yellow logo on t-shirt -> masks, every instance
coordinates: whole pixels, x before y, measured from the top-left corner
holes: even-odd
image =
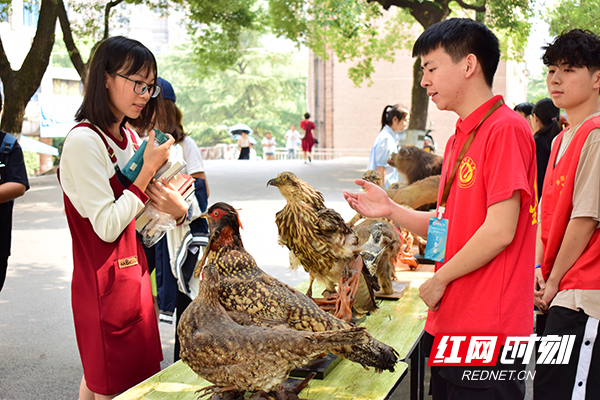
[[[564,176],[560,176],[560,178],[556,180],[556,185],[559,186],[560,186],[560,190],[559,195],[563,194],[562,193],[563,187],[564,189],[565,176],[563,175]]]
[[[537,225],[537,211],[539,202],[538,201],[537,176],[534,179],[534,194],[533,198],[534,204],[530,206],[530,207],[529,211],[532,217],[532,221],[531,224],[533,225]]]
[[[469,188],[474,184],[476,176],[476,166],[474,161],[469,157],[465,157],[461,163],[458,172],[459,176],[459,180],[458,185],[462,188]]]

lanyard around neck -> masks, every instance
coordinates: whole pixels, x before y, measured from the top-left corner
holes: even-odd
[[[469,136],[467,140],[463,146],[454,164],[453,168],[449,177],[446,183],[445,183],[441,201],[438,208],[438,219],[440,219],[445,210],[445,206],[457,171],[467,151],[471,145],[477,132],[479,128],[486,119],[504,103],[504,99],[499,99],[485,114]]]

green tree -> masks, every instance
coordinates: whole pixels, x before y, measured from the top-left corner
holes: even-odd
[[[55,23],[58,15],[63,36],[64,43],[71,61],[85,84],[90,55],[101,40],[109,36],[111,26],[126,22],[126,17],[116,7],[122,3],[143,4],[165,13],[174,7],[184,8],[189,19],[189,29],[195,34],[196,52],[196,59],[209,66],[222,70],[239,58],[239,36],[244,30],[252,27],[258,29],[262,14],[260,7],[256,6],[257,0],[230,0],[226,1],[198,0],[193,1],[175,0],[116,0],[101,2],[94,0],[31,0],[23,2],[34,7],[41,3],[36,33],[31,48],[20,69],[16,72],[11,68],[0,37],[0,78],[3,82],[5,98],[3,115],[0,128],[10,132],[21,132],[25,107],[39,86],[48,65],[54,42]],[[11,0],[0,0],[0,20],[8,16],[10,12]]]
[[[113,0],[103,3],[91,0],[70,0],[65,5],[65,0],[60,0],[58,12],[58,17],[63,36],[63,40],[72,64],[77,71],[85,86],[89,66],[90,56],[101,41],[109,37],[111,26],[122,24],[128,18],[119,12],[117,6],[123,3],[134,4],[145,4],[152,9],[166,13],[168,8],[168,3],[161,0]],[[69,19],[67,8],[74,18]],[[80,51],[83,47],[84,51]]]
[[[231,126],[237,123],[245,123],[254,130],[253,137],[259,142],[267,131],[271,131],[281,146],[284,133],[292,124],[298,125],[305,110],[306,76],[305,61],[293,59],[291,54],[283,53],[270,53],[259,43],[259,33],[247,32],[241,35],[240,45],[241,57],[231,66],[224,71],[215,72],[211,77],[206,77],[203,71],[189,55],[194,50],[188,46],[183,46],[175,53],[159,59],[160,75],[173,84],[177,95],[177,105],[183,110],[185,130],[201,146],[211,146],[221,142],[234,143],[223,126]],[[256,149],[260,154],[260,145]]]
[[[527,101],[535,104],[536,102],[540,100],[548,97],[548,90],[545,77],[543,74],[538,76],[530,76],[528,81],[527,90]]]
[[[575,28],[591,30],[597,34],[600,34],[600,16],[598,12],[600,9],[600,0],[563,0],[546,9],[542,16],[550,26],[550,34],[555,36],[566,30],[570,30]]]
[[[424,29],[447,18],[452,14],[458,16],[474,16],[484,22],[498,33],[503,43],[504,54],[514,57],[519,55],[526,42],[530,26],[528,21],[532,13],[529,0],[479,0],[475,1],[457,0],[358,0],[354,1],[338,0],[269,0],[271,25],[278,34],[286,36],[310,47],[318,56],[326,58],[328,49],[332,49],[340,61],[349,61],[356,64],[350,71],[350,76],[357,86],[374,71],[373,62],[377,60],[394,60],[394,49],[412,47],[412,36],[406,29],[416,22]],[[421,74],[420,59],[416,59],[413,70],[413,84],[411,106],[410,129],[426,129],[428,98],[424,89],[420,87]],[[392,6],[398,7],[398,13],[384,22],[382,9],[387,10]]]
[[[23,156],[25,164],[26,170],[28,176],[35,176],[36,171],[39,171],[40,165],[40,158],[38,153],[27,151],[23,151]]]
[[[247,47],[245,42],[248,32],[261,33],[267,31],[264,23],[267,19],[260,0],[231,0],[223,1],[201,0],[186,0],[185,6],[187,26],[193,48],[194,60],[197,65],[197,72],[205,76],[209,76],[216,71],[223,71],[235,64],[243,57]]]
[[[6,54],[2,38],[0,38],[0,78],[3,84],[4,92],[3,114],[0,124],[0,129],[13,133],[21,133],[26,105],[39,87],[40,83],[48,65],[51,52],[54,42],[54,31],[58,8],[58,0],[42,0],[39,8],[38,25],[30,49],[19,70],[13,70]],[[33,7],[34,2],[28,2]],[[11,2],[2,2],[6,4]]]
[[[264,20],[264,15],[256,0],[233,0],[223,1],[201,0],[114,0],[101,3],[94,0],[69,0],[67,8],[61,0],[62,6],[59,11],[59,18],[65,45],[72,62],[84,83],[87,77],[87,70],[89,62],[89,54],[83,55],[79,50],[82,44],[92,48],[90,54],[100,42],[110,36],[110,28],[127,21],[129,17],[116,7],[123,3],[132,4],[143,4],[156,11],[166,15],[173,9],[184,10],[190,39],[194,46],[193,57],[197,64],[199,72],[208,75],[216,71],[222,71],[235,63],[242,56],[240,37],[246,30],[261,31],[265,29],[258,21]],[[75,17],[70,20],[66,9]]]

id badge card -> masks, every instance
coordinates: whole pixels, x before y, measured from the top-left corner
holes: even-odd
[[[439,262],[444,262],[445,256],[448,227],[448,219],[439,219],[435,217],[430,217],[427,238],[427,242],[425,254],[424,258]]]

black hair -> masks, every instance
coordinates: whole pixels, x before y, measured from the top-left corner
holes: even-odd
[[[158,105],[159,114],[156,120],[156,127],[164,132],[172,135],[176,143],[181,143],[186,135],[182,125],[183,114],[174,101],[164,98],[160,93]]]
[[[451,18],[434,24],[427,28],[419,37],[413,47],[413,57],[426,55],[440,47],[450,56],[455,64],[470,54],[474,54],[481,66],[486,83],[492,87],[494,77],[500,58],[499,41],[493,32],[482,23],[466,18]]]
[[[565,63],[573,67],[587,67],[591,72],[600,69],[600,38],[595,34],[588,30],[574,29],[568,32],[564,32],[555,39],[554,42],[541,48],[546,51],[542,57],[543,63],[547,66]]]
[[[397,104],[395,105],[388,105],[384,108],[381,119],[382,129],[387,125],[391,126],[393,122],[393,118],[396,117],[400,121],[408,116],[409,113],[407,109]]]
[[[560,109],[555,106],[551,99],[546,98],[539,101],[534,105],[532,113],[533,114],[538,117],[543,125],[543,127],[534,134],[538,135],[545,132],[550,131],[549,136],[552,140],[561,130],[560,122]]]
[[[125,76],[143,72],[148,75],[153,71],[156,81],[157,73],[156,61],[153,53],[140,42],[121,36],[116,36],[103,40],[93,54],[90,66],[82,104],[75,116],[75,120],[79,122],[86,119],[103,129],[108,130],[110,126],[118,122],[123,125],[127,122],[131,122],[142,131],[151,124],[156,108],[157,98],[150,98],[140,115],[135,121],[130,121],[126,116],[123,121],[118,121],[110,108],[108,94],[105,83],[105,74],[114,75],[120,71]]]
[[[308,112],[304,114],[304,118],[306,119],[310,119],[310,115]]]
[[[532,114],[532,109],[533,111],[534,104],[529,102],[524,102],[519,104],[518,104],[512,109],[515,111],[520,112],[528,116]]]
[[[536,115],[540,120],[544,126],[549,125],[553,120],[557,122],[560,117],[560,109],[553,104],[552,99],[546,98],[537,102],[533,107],[532,114]]]

